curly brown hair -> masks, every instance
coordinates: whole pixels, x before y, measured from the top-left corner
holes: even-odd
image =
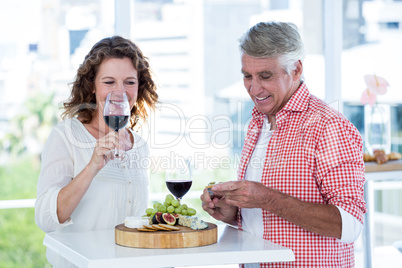
[[[113,36],[101,40],[93,46],[78,69],[75,80],[72,84],[71,94],[68,100],[63,103],[65,110],[62,114],[62,119],[78,116],[83,123],[91,123],[96,107],[96,98],[93,93],[95,85],[95,78],[101,64],[105,59],[114,58],[122,58],[127,57],[131,59],[134,67],[138,73],[139,84],[137,101],[131,111],[130,122],[130,127],[133,129],[139,118],[145,121],[148,117],[147,108],[154,110],[158,101],[158,95],[156,92],[157,85],[152,78],[152,74],[147,57],[145,57],[137,45],[129,40],[119,36]]]

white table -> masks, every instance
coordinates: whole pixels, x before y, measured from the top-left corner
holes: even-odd
[[[46,234],[43,244],[70,261],[80,267],[108,267],[164,267],[185,266],[218,265],[244,263],[269,262],[283,262],[294,261],[295,257],[292,251],[277,244],[261,239],[229,226],[222,225],[218,227],[218,242],[211,245],[200,247],[176,249],[142,249],[125,247],[115,244],[114,230],[85,232],[79,233],[54,233]]]
[[[364,187],[367,210],[364,221],[363,237],[364,249],[364,267],[369,268],[373,267],[373,235],[374,219],[373,221],[374,211],[374,190],[385,189],[393,189],[402,188],[402,159],[397,161],[388,161],[387,163],[380,165],[374,162],[365,163],[365,174],[366,182]]]

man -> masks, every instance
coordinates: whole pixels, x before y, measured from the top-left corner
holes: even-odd
[[[364,176],[364,167],[361,136],[355,127],[339,113],[314,96],[309,93],[306,83],[302,80],[304,51],[300,35],[293,24],[271,22],[259,23],[250,29],[240,40],[241,56],[244,85],[255,105],[245,141],[238,171],[238,181],[222,183],[212,187],[214,198],[205,190],[201,198],[203,202],[203,209],[216,219],[238,226],[244,230],[293,250],[296,260],[292,262],[260,265],[263,267],[354,267],[354,242],[362,230],[363,216],[366,210],[363,194]],[[255,267],[249,263],[246,267]]]

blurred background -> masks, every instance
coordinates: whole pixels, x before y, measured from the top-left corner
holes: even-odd
[[[391,151],[402,152],[402,82],[400,78],[402,57],[402,0],[280,0],[85,0],[14,0],[0,2],[0,239],[0,267],[49,267],[42,242],[44,234],[35,224],[33,208],[36,196],[36,185],[40,168],[40,153],[52,127],[60,121],[62,103],[68,98],[72,82],[77,68],[93,45],[103,37],[121,35],[136,42],[149,59],[159,86],[160,105],[148,122],[136,130],[146,140],[151,149],[150,174],[151,203],[163,200],[168,191],[164,182],[165,165],[172,159],[190,158],[194,170],[193,185],[183,202],[195,207],[199,216],[213,222],[209,216],[202,213],[199,198],[201,191],[208,182],[235,180],[243,141],[253,105],[243,86],[238,45],[238,40],[245,31],[257,22],[274,20],[296,23],[304,41],[307,54],[304,63],[304,77],[311,93],[323,99],[340,111],[356,126],[364,138],[364,106],[360,101],[360,96],[365,89],[364,76],[376,74],[386,79],[390,85],[386,94],[378,97],[377,101],[390,107]],[[381,249],[402,239],[402,189],[375,189],[375,267],[392,267],[383,264],[390,260],[388,251],[384,253]],[[359,239],[356,244],[356,267],[363,267],[361,254],[363,242]]]

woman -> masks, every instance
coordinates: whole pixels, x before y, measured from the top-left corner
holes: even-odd
[[[37,225],[45,232],[72,232],[111,229],[116,225],[123,222],[126,216],[139,216],[144,213],[148,200],[148,173],[146,167],[140,165],[139,160],[149,155],[149,150],[145,141],[132,130],[139,119],[146,120],[148,115],[147,108],[154,109],[158,99],[155,83],[152,79],[148,60],[134,43],[121,37],[116,36],[101,40],[92,48],[77,72],[69,100],[64,103],[65,110],[62,116],[64,120],[53,129],[46,143],[42,156],[42,165],[38,183],[35,216]],[[113,91],[125,91],[131,107],[131,114],[129,127],[120,130],[118,134],[107,126],[103,118],[103,108],[107,94]],[[126,151],[126,161],[109,163],[111,151],[116,147]],[[48,250],[48,259],[54,266],[60,266],[66,262]]]

